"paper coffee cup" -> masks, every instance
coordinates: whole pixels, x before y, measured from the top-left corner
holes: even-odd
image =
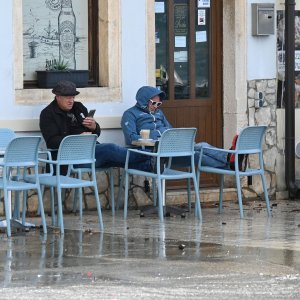
[[[142,129],[140,132],[141,138],[144,139],[149,139],[150,134],[150,130],[148,129]]]

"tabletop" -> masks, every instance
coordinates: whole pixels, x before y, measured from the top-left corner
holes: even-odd
[[[132,141],[132,145],[136,146],[145,147],[145,146],[147,147],[151,147],[155,146],[156,140],[148,139],[140,139],[138,140]]]

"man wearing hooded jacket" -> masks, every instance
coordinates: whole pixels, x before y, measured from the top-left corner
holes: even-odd
[[[136,92],[136,104],[124,112],[122,117],[121,124],[126,144],[131,145],[133,141],[135,141],[141,138],[140,133],[141,129],[150,129],[150,138],[157,141],[158,139],[164,131],[172,127],[161,109],[159,108],[166,96],[164,92],[154,87],[148,86],[143,86]],[[207,146],[211,149],[205,149],[201,164],[204,165],[220,168],[228,167],[227,156],[225,152],[221,152],[217,150],[212,146],[204,142],[195,145],[195,163],[198,163],[200,151],[202,146]],[[185,164],[185,160],[176,159],[176,162],[180,165]]]
[[[131,145],[133,141],[137,140],[141,137],[139,132],[143,129],[150,129],[150,139],[157,140],[166,129],[172,128],[171,124],[168,121],[163,112],[159,108],[165,98],[165,93],[161,91],[156,88],[149,86],[143,86],[137,91],[136,98],[136,104],[132,107],[125,111],[122,117],[121,124],[125,138],[126,144]]]

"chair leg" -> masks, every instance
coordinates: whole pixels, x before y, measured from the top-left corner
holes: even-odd
[[[20,191],[15,191],[14,205],[13,216],[14,219],[20,219]]]
[[[57,187],[57,193],[58,209],[58,223],[60,226],[61,234],[64,234],[64,228],[63,217],[62,200],[62,189],[59,187]]]
[[[270,207],[268,192],[266,184],[266,180],[264,174],[261,174],[261,178],[263,186],[264,194],[267,210],[268,216],[272,216],[271,210]]]
[[[129,187],[128,184],[129,186],[128,179],[128,175],[124,170],[125,174],[125,186],[124,201],[124,219],[127,219],[127,214],[128,198]]]
[[[6,190],[4,190],[4,201],[5,211],[7,230],[7,236],[10,237],[11,237],[11,230],[10,217],[10,213],[8,205],[8,191]]]
[[[163,202],[162,204],[163,197],[162,186],[162,182],[159,178],[157,181],[158,191],[158,201],[159,211],[159,215],[160,221],[163,221],[164,217],[163,210]]]
[[[78,197],[77,193],[78,189],[75,189],[73,195],[73,207],[72,211],[75,215],[76,214],[77,208],[77,201]]]
[[[116,215],[115,214],[115,209],[114,192],[114,178],[113,174],[114,176],[113,168],[110,168],[108,172],[109,173],[110,189],[110,195],[112,211],[112,216]]]
[[[191,211],[191,189],[190,178],[187,179],[187,184],[188,200],[188,209],[190,213]],[[196,190],[195,191],[196,193]]]
[[[195,194],[195,207],[196,207],[195,211],[198,219],[200,220],[202,219],[202,215],[201,206],[200,202],[199,189],[196,176],[194,176],[193,179]],[[190,184],[190,179],[189,181],[189,186]],[[190,191],[189,189],[189,193],[190,195]]]
[[[40,209],[40,213],[42,222],[43,230],[44,234],[47,234],[47,228],[45,216],[43,202],[43,198],[42,193],[40,188],[37,188],[38,196],[39,205]],[[24,212],[24,207],[23,210]]]
[[[99,195],[96,183],[94,186],[94,191],[96,203],[98,215],[99,225],[100,230],[103,231],[104,229],[103,221],[102,217],[102,213],[101,208]]]
[[[79,210],[80,220],[82,220],[83,212],[83,188],[78,188],[79,205]]]
[[[242,219],[244,218],[243,209],[242,197],[241,188],[240,178],[238,174],[236,172],[236,183],[238,199],[240,214],[240,218]]]
[[[125,170],[123,170],[122,174],[120,176],[119,184],[119,188],[117,198],[117,205],[116,209],[118,210],[120,208],[120,204],[122,192],[124,186],[125,174]]]
[[[51,216],[51,221],[53,226],[54,226],[56,222],[55,218],[56,220],[55,211],[55,198],[54,187],[50,187],[50,194]],[[43,196],[44,192],[44,187],[41,192]]]
[[[152,178],[152,196],[153,206],[155,207],[157,204],[157,191],[156,180]]]
[[[23,193],[22,209],[22,222],[23,226],[25,224],[26,216],[26,208],[27,204],[26,206],[27,198],[27,191],[24,190]]]
[[[219,207],[218,212],[221,213],[222,213],[223,209],[223,198],[224,182],[224,175],[222,174],[220,175],[220,179],[221,183],[220,181],[219,197]]]
[[[200,204],[201,202],[200,197],[201,199],[200,190],[200,173],[199,169],[197,169],[196,176],[197,184],[198,188],[199,202]],[[195,207],[195,215],[198,214],[197,209],[198,209],[196,204]]]
[[[44,191],[45,187],[43,186],[41,186],[41,191],[42,195],[44,195]],[[37,215],[40,215],[40,207],[38,203]]]

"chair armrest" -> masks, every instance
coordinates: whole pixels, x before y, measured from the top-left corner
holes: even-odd
[[[136,149],[129,148],[128,151],[129,152],[133,152],[148,156],[157,157],[158,155],[157,153],[145,151]]]
[[[46,149],[44,150],[39,150],[38,154],[39,158],[39,162],[45,163],[44,164],[42,167],[42,171],[44,168],[44,170],[48,169],[46,167],[47,163],[49,166],[49,174],[53,174],[54,172],[53,164],[51,163],[52,159],[51,149]],[[47,158],[42,158],[42,157],[47,156],[45,157]],[[39,156],[43,156],[41,157]]]
[[[205,146],[202,147],[200,152],[203,152],[202,148],[203,149],[211,149],[216,150],[222,152],[229,153],[233,153],[233,154],[237,153],[237,150],[228,149],[213,147],[213,148]]]
[[[46,159],[41,158],[37,159],[41,162],[42,162],[50,164],[57,164],[57,161],[50,159]]]

